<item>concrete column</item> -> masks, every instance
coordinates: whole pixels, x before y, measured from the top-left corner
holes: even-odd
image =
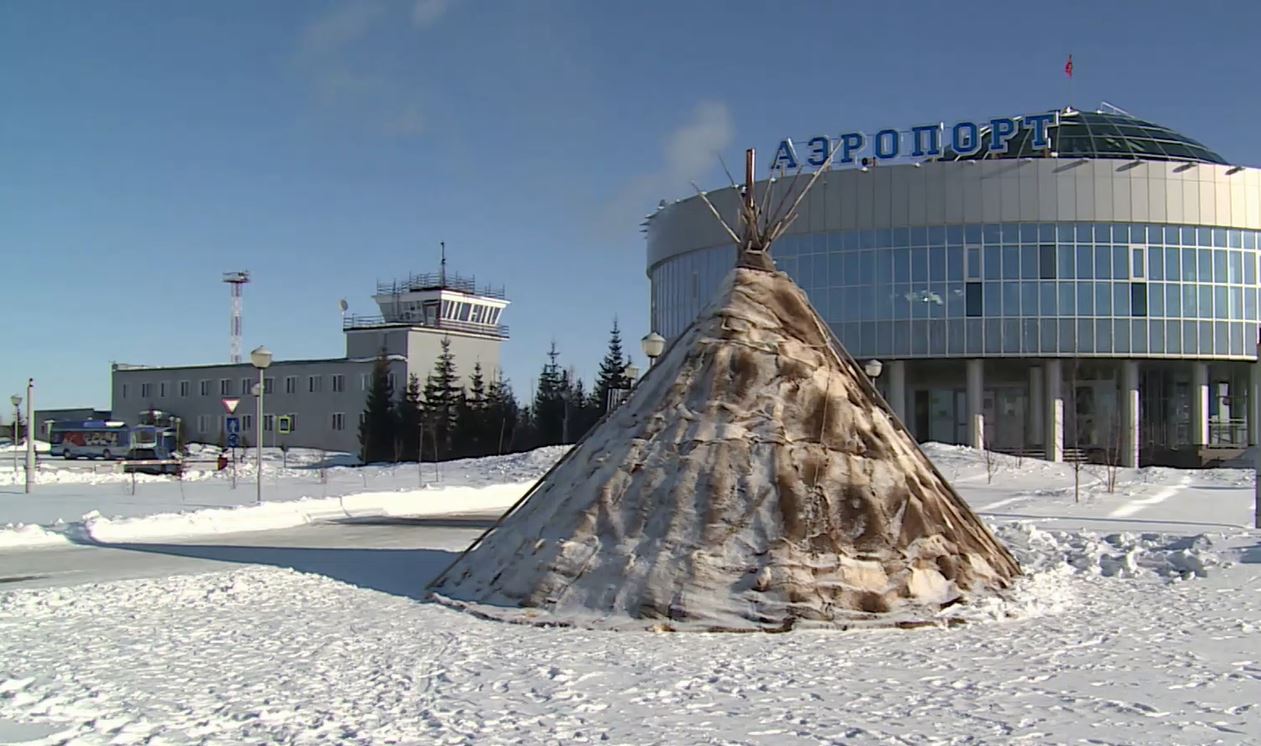
[[[967,359],[966,364],[968,427],[969,446],[982,450],[985,446],[984,438],[983,391],[983,359]]]
[[[1120,414],[1121,436],[1121,465],[1127,467],[1137,467],[1139,460],[1140,432],[1139,405],[1140,407],[1138,364],[1136,360],[1126,360],[1122,362]]]
[[[1041,365],[1035,364],[1029,368],[1028,401],[1027,446],[1041,445],[1045,441],[1044,414],[1044,394],[1043,371]]]
[[[906,398],[906,360],[893,360],[888,365],[888,376],[887,380],[888,390],[888,402],[897,416],[903,423],[907,425]]]
[[[1045,408],[1044,421],[1045,432],[1044,441],[1045,453],[1047,461],[1062,462],[1064,457],[1064,403],[1062,387],[1063,379],[1062,362],[1058,359],[1050,359],[1045,362],[1043,376],[1045,387],[1044,404]]]
[[[1191,408],[1189,427],[1189,436],[1190,444],[1194,446],[1203,446],[1208,444],[1208,423],[1209,403],[1208,366],[1205,362],[1192,362],[1192,377],[1190,390]]]

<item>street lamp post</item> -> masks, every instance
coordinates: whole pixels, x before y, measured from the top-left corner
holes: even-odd
[[[264,372],[270,365],[272,361],[272,354],[264,345],[254,349],[250,354],[251,364],[258,369],[259,377],[257,394],[256,433],[256,501],[261,504],[263,466],[262,465],[263,434],[264,401],[265,385]]]
[[[33,411],[34,379],[29,377],[28,382],[26,400],[27,421],[26,436],[26,458],[25,491],[28,495],[31,491],[36,464],[35,440],[31,431],[31,424],[34,420]]]
[[[883,362],[877,359],[870,359],[864,365],[864,371],[874,384],[876,379],[878,378],[883,368]]]
[[[14,468],[14,479],[16,484],[18,465],[18,437],[20,418],[20,406],[23,398],[19,395],[15,394],[10,397],[10,401],[14,409],[14,420],[12,430],[12,441]]]
[[[656,359],[661,355],[664,350],[665,344],[665,339],[660,335],[655,332],[651,332],[642,338],[641,345],[643,351],[650,361],[650,367],[654,364]]]

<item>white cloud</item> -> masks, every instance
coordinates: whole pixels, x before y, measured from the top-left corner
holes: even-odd
[[[451,0],[416,0],[412,10],[412,21],[415,26],[423,28],[433,25],[442,16],[446,13],[451,4]]]
[[[384,7],[374,2],[358,1],[335,5],[328,11],[311,20],[302,30],[300,43],[302,52],[309,55],[325,55],[337,51],[362,39],[383,14]]]
[[[662,146],[664,162],[654,170],[635,177],[604,209],[604,228],[622,236],[631,227],[662,198],[678,197],[691,190],[690,182],[702,180],[719,166],[717,154],[730,145],[733,137],[733,126],[728,108],[724,103],[716,101],[702,101],[697,104],[687,120],[664,136]]]
[[[678,188],[678,184],[700,178],[716,166],[716,154],[730,144],[733,135],[730,114],[725,104],[713,101],[704,101],[697,105],[690,120],[669,134],[665,142],[666,167],[661,172],[667,188]]]
[[[425,130],[426,118],[417,97],[406,92],[414,87],[397,76],[381,74],[379,64],[374,64],[375,51],[367,38],[394,14],[405,13],[406,5],[388,6],[379,0],[339,0],[306,23],[301,29],[294,61],[297,70],[309,83],[314,100],[326,108],[339,110],[370,131],[400,137],[421,135]],[[417,29],[425,29],[438,22],[456,0],[412,0],[410,21]]]

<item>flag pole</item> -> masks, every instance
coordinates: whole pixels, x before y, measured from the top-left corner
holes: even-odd
[[[1065,71],[1068,78],[1068,106],[1071,110],[1073,97],[1073,79],[1074,67],[1071,53],[1070,53],[1065,67]]]

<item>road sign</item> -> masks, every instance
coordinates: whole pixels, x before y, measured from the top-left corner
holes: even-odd
[[[237,407],[239,405],[240,399],[232,398],[225,398],[221,400],[224,407],[228,414],[234,414]]]
[[[234,435],[240,433],[241,428],[240,425],[240,418],[234,416],[225,417],[225,429],[228,434]]]
[[[277,424],[278,432],[282,434],[288,434],[292,432],[292,417],[287,415],[283,416],[279,416]]]
[[[227,434],[227,447],[235,449],[240,446],[239,440],[239,436],[237,432],[232,432]]]

